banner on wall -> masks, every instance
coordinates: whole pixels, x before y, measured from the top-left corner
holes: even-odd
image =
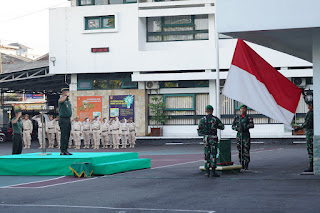
[[[119,95],[115,96],[109,96],[109,104],[110,118],[115,117],[119,117],[119,120],[126,118],[127,120],[132,117],[134,120],[134,95]]]
[[[87,116],[91,121],[95,116],[99,116],[99,119],[101,119],[102,113],[102,96],[78,96],[77,99],[77,115],[80,119],[80,121],[83,121]]]
[[[45,101],[44,96],[43,94],[25,94],[25,97],[24,98],[26,102],[43,102]]]

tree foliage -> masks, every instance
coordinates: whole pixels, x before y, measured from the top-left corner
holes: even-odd
[[[167,123],[170,118],[167,114],[166,109],[165,111],[165,106],[166,106],[162,99],[158,96],[155,95],[151,97],[152,103],[149,104],[150,110],[152,115],[151,119],[156,122],[157,125],[163,125]]]

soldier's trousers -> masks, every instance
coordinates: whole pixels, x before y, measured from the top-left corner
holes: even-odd
[[[242,133],[242,136],[238,131],[236,140],[237,142],[237,147],[239,154],[239,162],[242,164],[249,163],[250,161],[250,150],[251,144],[250,133]]]
[[[100,130],[93,130],[93,141],[94,147],[95,149],[99,149],[100,147]]]
[[[55,133],[48,133],[47,136],[48,136],[49,148],[53,148],[54,147],[54,143]]]
[[[61,142],[61,132],[59,131],[58,130],[55,134],[58,147],[59,148],[60,148]]]
[[[110,132],[109,137],[109,144],[107,145],[113,146],[113,137],[112,132]]]
[[[31,130],[24,130],[23,133],[23,140],[25,148],[30,148],[31,144]]]
[[[121,142],[122,148],[126,148],[127,146],[128,137],[127,133],[126,135],[127,131],[123,131],[125,132],[122,132],[121,137]]]
[[[130,132],[129,135],[129,140],[128,138],[130,146],[131,147],[133,147],[135,144],[136,139],[135,134],[135,132]]]
[[[61,144],[60,149],[62,153],[63,153],[67,152],[68,144],[70,136],[71,127],[71,123],[70,118],[62,118],[62,116],[59,120],[59,124],[61,131]]]
[[[103,148],[107,148],[108,145],[110,145],[110,138],[108,132],[102,132],[101,136],[101,140]]]
[[[16,132],[13,136],[12,141],[13,141],[12,154],[21,154],[22,150],[22,135],[20,134],[16,134]]]
[[[117,130],[115,133],[114,131],[112,135],[113,139],[113,147],[115,148],[119,148],[120,140],[119,134]]]
[[[310,164],[311,163],[313,163],[313,132],[306,132],[306,136],[307,150]]]
[[[76,148],[76,149],[80,149],[81,143],[81,138],[80,133],[82,132],[78,131],[74,131],[73,134],[74,143]]]
[[[40,148],[44,148],[42,147],[43,143],[42,138],[42,133],[43,135],[42,130],[44,128],[38,128],[38,139],[40,147]]]
[[[84,130],[83,133],[84,143],[84,147],[89,148],[90,146],[90,141],[91,137],[90,134],[91,134],[90,130]]]
[[[204,145],[205,143],[204,149],[205,167],[206,169],[211,168],[214,170],[216,167],[216,159],[218,144],[218,140],[217,136],[206,135],[203,139]]]

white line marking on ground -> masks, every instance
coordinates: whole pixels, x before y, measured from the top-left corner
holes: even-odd
[[[155,169],[164,168],[176,166],[183,165],[187,164],[194,163],[202,161],[205,161],[203,160],[196,160],[198,161],[194,161],[182,163],[175,164],[163,166],[151,168],[151,169]]]
[[[142,208],[120,208],[112,207],[94,206],[81,206],[63,205],[45,205],[27,204],[0,204],[0,206],[7,207],[49,207],[68,208],[75,208],[94,209],[99,209],[118,210],[130,210],[149,211],[162,211],[181,212],[189,212],[208,213],[215,213],[215,211],[209,210],[192,210],[174,209],[160,209]]]
[[[36,187],[7,187],[5,188],[16,189],[24,189],[28,188],[33,189],[38,189],[45,188],[49,187],[62,185],[67,184],[81,182],[89,180],[97,179],[99,177],[95,177],[93,178],[89,178],[76,180],[62,183],[53,184],[44,186]],[[21,185],[23,184],[18,184]]]
[[[67,176],[63,176],[55,178],[44,180],[31,182],[23,183],[16,184],[7,186],[1,187],[0,188],[13,188],[15,186],[23,185],[28,184],[39,183],[49,181],[60,179],[65,177]],[[30,188],[32,187],[21,187],[24,188]],[[34,187],[31,188],[35,188],[36,187]]]

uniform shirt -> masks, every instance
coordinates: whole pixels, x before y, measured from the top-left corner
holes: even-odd
[[[99,121],[93,121],[92,124],[92,130],[101,130],[101,122]]]
[[[78,131],[76,132],[81,131],[82,133],[82,127],[81,122],[77,121],[74,121],[72,124],[72,130],[73,132]]]
[[[242,133],[249,133],[249,129],[252,128],[254,128],[253,118],[249,116],[246,114],[247,115],[242,115],[236,116],[232,124],[232,129]]]
[[[132,133],[136,131],[136,124],[134,123],[129,123],[127,124],[128,126],[130,134],[131,133]]]
[[[120,123],[121,127],[121,130],[123,134],[128,134],[129,133],[129,129],[127,123],[123,122],[125,123]]]
[[[222,130],[224,129],[224,125],[220,120],[220,119],[212,115],[207,115],[200,120],[199,125],[199,133],[203,134],[204,135],[212,135],[216,136],[217,134],[217,129],[221,129]]]
[[[30,130],[32,133],[33,129],[33,125],[31,120],[30,119],[26,120],[24,120],[26,119],[22,120],[23,126],[23,130],[25,131]]]
[[[108,132],[109,134],[110,125],[106,122],[105,122],[101,124],[101,128],[102,132]]]
[[[85,131],[90,131],[91,129],[91,123],[86,121],[85,120],[82,124],[84,132]]]
[[[46,131],[49,133],[55,133],[56,126],[55,128],[56,121],[54,120],[50,121],[49,120],[46,124]]]
[[[306,133],[310,132],[311,133],[312,133],[314,128],[313,123],[313,109],[311,109],[311,111],[310,109],[306,115],[305,120],[305,121],[302,125],[297,128],[297,130],[304,129],[305,129]]]
[[[67,99],[62,103],[59,103],[59,116],[62,118],[70,118],[72,116],[71,101],[70,103],[69,98],[65,98]]]
[[[114,121],[112,125],[112,131],[115,132],[119,130],[121,130],[121,126],[119,121]]]
[[[12,120],[12,125],[13,133],[16,134],[21,134],[22,132],[23,124],[21,119],[19,118],[17,122],[18,123],[13,123],[13,122],[16,118],[15,116]]]

